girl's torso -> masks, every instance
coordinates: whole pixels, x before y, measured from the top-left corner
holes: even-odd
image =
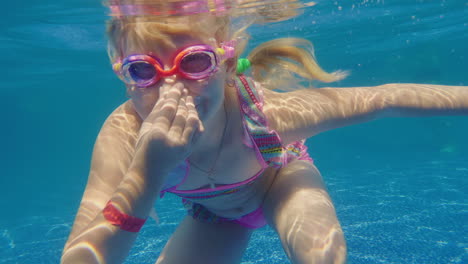
[[[227,187],[233,184],[248,181],[249,183],[241,186],[231,193],[217,196],[206,199],[196,200],[197,203],[202,205],[212,212],[219,216],[230,218],[237,218],[253,211],[262,205],[263,199],[271,184],[278,169],[274,167],[265,167],[265,159],[261,158],[258,152],[258,148],[252,147],[252,142],[246,144],[246,137],[245,110],[241,105],[242,96],[238,96],[239,92],[236,88],[231,86],[227,90],[230,100],[228,109],[229,115],[229,125],[223,145],[222,150],[217,158],[217,146],[210,149],[205,149],[201,152],[192,153],[189,158],[192,164],[196,164],[199,168],[210,168],[215,160],[217,160],[212,173],[209,175],[193,166],[187,166],[188,170],[185,179],[177,184],[176,191],[190,191],[202,189],[210,192],[210,183],[214,183],[216,188],[220,188]]]
[[[195,202],[202,205],[217,215],[229,218],[235,218],[246,214],[256,209],[261,206],[263,199],[272,181],[277,169],[268,167],[265,167],[264,160],[260,158],[252,142],[246,144],[246,135],[248,132],[243,121],[244,112],[241,108],[240,98],[236,87],[232,86],[227,88],[227,96],[230,100],[228,107],[229,125],[222,149],[217,158],[217,146],[212,149],[206,149],[202,152],[194,153],[189,157],[190,163],[188,167],[188,174],[184,181],[177,187],[177,191],[191,191],[201,189],[210,193],[210,185],[213,180],[216,188],[221,189],[237,183],[249,182],[238,187],[228,189],[232,193],[220,195],[206,199],[196,199]],[[216,163],[211,174],[206,173],[208,168],[212,166],[216,159]],[[183,192],[180,196],[184,197]],[[204,171],[197,168],[202,168]]]

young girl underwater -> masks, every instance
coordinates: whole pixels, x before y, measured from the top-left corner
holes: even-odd
[[[286,38],[269,41],[256,48],[244,59],[240,57],[246,44],[245,28],[233,28],[230,12],[209,13],[148,19],[146,13],[156,1],[140,1],[124,6],[111,6],[111,11],[120,13],[110,21],[108,29],[110,55],[114,70],[126,85],[130,99],[117,108],[106,120],[96,140],[88,182],[73,227],[62,256],[62,263],[122,263],[158,198],[169,192],[181,197],[187,214],[160,254],[156,263],[239,263],[253,231],[268,224],[277,232],[286,253],[292,263],[344,263],[346,259],[346,244],[334,207],[321,176],[303,143],[304,139],[332,129],[387,117],[443,115],[468,115],[468,87],[413,84],[388,84],[372,87],[303,89],[284,92],[275,92],[299,86],[292,78],[297,75],[307,80],[331,82],[345,78],[344,72],[325,73],[317,64],[306,40]],[[270,19],[275,15],[262,9],[263,17]],[[250,66],[251,76],[246,73]]]

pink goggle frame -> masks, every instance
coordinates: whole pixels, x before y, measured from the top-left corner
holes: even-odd
[[[128,84],[143,88],[153,85],[158,82],[161,78],[174,75],[177,75],[183,78],[193,80],[200,80],[208,78],[218,70],[221,63],[225,60],[234,57],[234,49],[232,43],[222,44],[222,48],[215,48],[211,46],[202,44],[190,46],[178,52],[173,60],[173,67],[165,71],[162,61],[155,56],[143,54],[139,54],[127,56],[124,60],[115,62],[113,65],[114,72],[118,75],[121,80]]]

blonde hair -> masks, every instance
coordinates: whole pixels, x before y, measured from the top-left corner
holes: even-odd
[[[315,80],[328,83],[340,80],[347,76],[347,72],[339,71],[328,73],[321,68],[317,62],[314,55],[312,43],[305,39],[295,38],[279,38],[263,43],[250,52],[247,57],[251,63],[252,73],[254,79],[270,89],[287,90],[313,86],[311,82]]]
[[[228,17],[204,16],[194,16],[176,17],[170,17],[156,20],[143,17],[137,17],[113,19],[109,20],[107,24],[108,48],[109,57],[113,61],[122,56],[122,51],[131,48],[141,49],[147,43],[158,43],[163,46],[170,47],[176,47],[172,40],[173,38],[179,36],[192,36],[207,41],[212,38],[220,42],[229,37],[226,31],[229,27]]]
[[[244,51],[249,38],[246,29],[254,23],[264,23],[284,20],[296,16],[298,13],[297,0],[281,0],[273,1],[276,8],[270,7],[266,4],[258,6],[258,1],[244,0],[239,3],[245,7],[224,15],[206,14],[159,18],[140,16],[142,17],[128,17],[112,19],[108,22],[107,33],[109,39],[108,52],[111,60],[114,61],[122,56],[122,51],[129,47],[138,48],[149,42],[159,43],[168,47],[176,47],[172,40],[174,36],[191,36],[205,40],[214,38],[218,45],[223,41],[236,39],[236,58],[239,58]],[[346,77],[348,73],[341,71],[327,73],[320,67],[315,58],[312,45],[308,40],[299,38],[280,38],[263,43],[250,52],[247,57],[251,64],[252,74],[255,80],[261,83],[268,89],[290,90],[310,86],[312,81],[317,80],[323,82],[332,82],[340,80]],[[244,20],[243,25],[233,28],[231,18],[237,13]],[[278,8],[278,3],[282,3],[294,8]],[[230,64],[236,64],[238,60],[233,60]]]

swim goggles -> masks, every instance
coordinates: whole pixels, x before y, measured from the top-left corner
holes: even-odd
[[[189,80],[200,80],[208,78],[218,70],[221,63],[225,60],[234,57],[234,49],[232,44],[228,42],[227,44],[223,44],[221,48],[217,48],[207,45],[195,45],[187,47],[177,53],[173,61],[172,69],[164,70],[164,66],[160,59],[152,55],[146,55],[140,54],[127,56],[123,61],[118,61],[113,64],[113,70],[125,83],[142,88],[148,87],[158,82],[161,78],[169,76],[176,75]]]

